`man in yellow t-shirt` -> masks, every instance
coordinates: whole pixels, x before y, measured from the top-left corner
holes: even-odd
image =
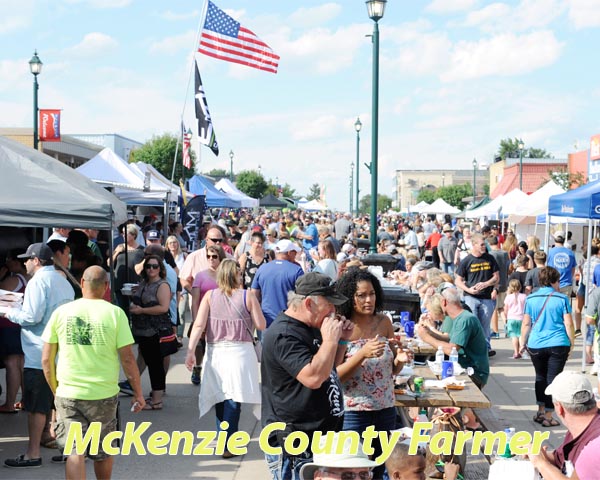
[[[84,436],[91,422],[102,422],[101,441],[109,433],[116,429],[117,400],[118,392],[119,360],[135,394],[132,400],[133,411],[138,412],[145,406],[138,369],[131,346],[134,342],[126,316],[122,309],[102,300],[108,285],[107,273],[100,266],[92,266],[85,270],[81,282],[83,297],[57,308],[52,315],[43,333],[42,367],[48,383],[55,395],[55,403],[57,414],[57,439],[60,449],[64,449],[67,434],[72,423],[81,422]],[[87,455],[94,460],[94,468],[97,478],[111,478],[113,459],[100,448],[97,455]],[[72,454],[66,459],[66,478],[85,478],[85,456]]]

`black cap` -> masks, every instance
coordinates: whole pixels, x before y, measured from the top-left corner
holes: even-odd
[[[52,250],[46,244],[42,243],[35,243],[30,245],[25,253],[17,256],[17,258],[26,259],[34,258],[38,258],[45,261],[52,260],[53,254]]]
[[[326,300],[335,305],[341,305],[349,299],[335,291],[335,283],[331,281],[330,277],[318,272],[311,272],[301,276],[296,280],[295,287],[295,293],[299,295],[308,296],[312,295],[323,296]]]

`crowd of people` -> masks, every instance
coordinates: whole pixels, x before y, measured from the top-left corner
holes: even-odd
[[[243,404],[261,405],[261,423],[284,422],[287,427],[268,438],[272,446],[282,446],[291,432],[339,431],[392,430],[400,426],[394,400],[394,378],[414,354],[396,339],[394,320],[383,312],[383,282],[398,285],[419,297],[421,313],[415,330],[420,339],[449,355],[456,349],[459,363],[482,390],[490,378],[490,359],[496,355],[492,341],[503,333],[512,339],[514,360],[531,360],[535,370],[535,422],[546,428],[560,425],[555,413],[568,427],[580,398],[568,402],[557,385],[581,328],[582,317],[589,326],[585,340],[588,363],[598,367],[597,331],[600,290],[591,288],[600,282],[600,241],[593,240],[592,258],[578,261],[563,231],[554,232],[554,246],[544,253],[536,236],[519,242],[511,229],[496,225],[462,224],[453,219],[381,217],[377,231],[377,251],[392,267],[385,279],[367,257],[369,218],[344,214],[315,216],[302,212],[242,212],[203,217],[193,252],[177,221],[167,228],[151,219],[120,225],[111,251],[98,241],[98,231],[57,228],[47,242],[31,244],[28,249],[8,252],[0,274],[0,289],[24,293],[22,308],[9,309],[0,320],[0,353],[7,372],[7,396],[0,413],[15,413],[21,408],[28,413],[29,443],[26,453],[4,463],[13,468],[41,466],[40,445],[63,446],[65,430],[72,421],[102,421],[104,437],[114,429],[115,399],[118,392],[131,395],[133,410],[162,411],[171,354],[188,343],[185,364],[199,390],[200,417],[215,407],[217,431],[237,432]],[[321,465],[309,450],[299,455],[265,455],[272,479],[325,478],[338,467]],[[412,477],[406,476],[406,452],[400,446],[386,465],[361,464],[372,478],[424,478],[419,461]],[[533,463],[566,471],[567,461],[578,471],[577,458],[587,448],[573,435],[577,448],[564,449],[560,455],[533,457]],[[110,457],[102,452],[93,458],[97,474],[105,478],[112,468]],[[83,457],[58,455],[69,472],[81,472]],[[140,376],[147,367],[152,391],[146,397],[141,393]],[[467,429],[479,428],[471,412],[463,412]],[[587,309],[582,313],[587,281],[591,281]],[[449,465],[446,478],[456,478],[458,471]],[[119,361],[127,378],[118,382]],[[103,373],[92,369],[97,361],[104,363]],[[113,273],[111,290],[107,270]],[[586,445],[598,434],[586,436]],[[236,456],[225,450],[224,459]],[[375,457],[382,449],[375,443]]]

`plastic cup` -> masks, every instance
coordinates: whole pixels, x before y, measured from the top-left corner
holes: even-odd
[[[450,377],[454,375],[454,363],[450,361],[443,361],[442,364],[442,370],[441,375],[443,380],[444,379]]]
[[[400,322],[403,328],[404,328],[405,323],[408,321],[410,321],[410,312],[406,311],[402,311],[401,313],[400,311]]]
[[[407,321],[404,326],[404,328],[407,338],[414,338],[415,328],[415,323],[412,321]]]

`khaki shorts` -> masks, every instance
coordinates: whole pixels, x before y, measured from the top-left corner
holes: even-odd
[[[570,298],[573,290],[573,286],[572,285],[568,285],[560,288],[560,293],[564,294],[565,295],[569,298]]]
[[[102,424],[99,447],[97,455],[92,455],[87,452],[85,456],[95,461],[105,460],[109,455],[102,450],[102,441],[107,434],[116,430],[117,422],[117,413],[118,397],[116,396],[98,400],[81,400],[65,398],[56,396],[55,399],[55,406],[57,414],[57,421],[56,430],[57,441],[60,451],[64,451],[66,441],[70,426],[74,423],[80,422],[82,426],[82,437],[84,437],[91,422],[99,422]]]
[[[507,291],[502,291],[504,292],[497,292],[496,303],[496,309],[501,310],[503,309],[505,300],[507,295]]]

